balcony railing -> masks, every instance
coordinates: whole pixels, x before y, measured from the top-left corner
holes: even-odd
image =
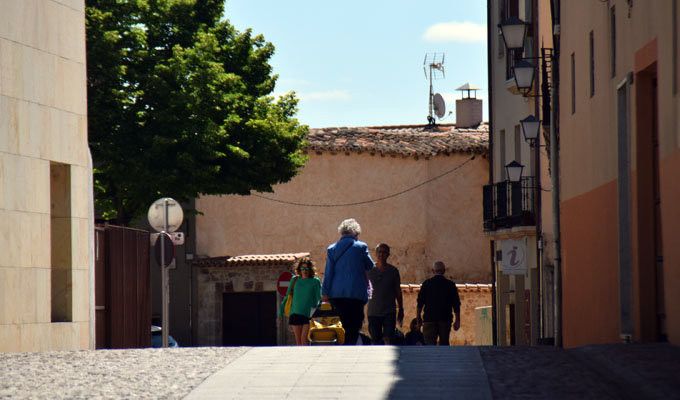
[[[483,188],[483,202],[484,230],[489,231],[520,226],[530,226],[536,223],[534,206],[535,186],[535,181],[533,177],[523,177],[520,182],[501,182],[491,185],[485,185]]]

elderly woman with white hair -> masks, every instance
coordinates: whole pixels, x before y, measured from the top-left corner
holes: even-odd
[[[370,256],[367,244],[358,240],[358,236],[361,232],[361,227],[355,219],[346,219],[339,225],[338,230],[341,237],[337,242],[329,246],[327,250],[326,264],[322,288],[322,299],[331,303],[338,313],[345,330],[345,344],[350,345],[356,344],[361,326],[364,318],[364,306],[368,300],[368,284],[367,272],[374,267],[374,263]]]

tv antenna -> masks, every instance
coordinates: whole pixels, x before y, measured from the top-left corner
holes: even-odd
[[[438,93],[434,93],[432,81],[445,78],[445,69],[444,67],[445,53],[426,53],[423,63],[423,69],[425,76],[429,81],[428,112],[428,116],[427,118],[429,126],[434,126],[436,122],[434,115],[441,119],[445,116],[446,110],[445,102],[442,96]]]

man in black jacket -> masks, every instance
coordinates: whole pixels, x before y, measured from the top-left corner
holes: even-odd
[[[423,326],[423,333],[426,345],[436,345],[439,338],[439,345],[449,345],[449,338],[451,326],[453,319],[452,310],[455,315],[455,322],[452,327],[457,331],[460,327],[460,308],[461,304],[458,292],[455,283],[444,276],[446,268],[442,261],[436,261],[433,266],[433,277],[423,282],[417,300],[417,316],[418,322],[422,322]],[[424,308],[424,316],[420,316]]]

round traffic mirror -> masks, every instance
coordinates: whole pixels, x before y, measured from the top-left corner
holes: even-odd
[[[183,219],[183,210],[178,202],[171,198],[161,198],[154,202],[150,207],[148,211],[148,219],[149,223],[156,231],[160,232],[164,231],[169,232],[174,232],[181,226]],[[166,227],[166,215],[167,217],[167,230]]]

